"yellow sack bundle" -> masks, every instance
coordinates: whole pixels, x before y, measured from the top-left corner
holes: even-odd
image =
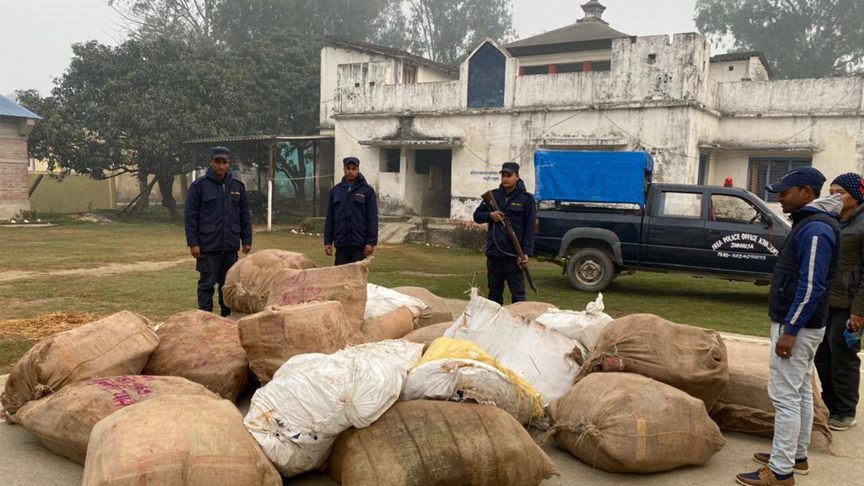
[[[524,379],[502,365],[483,350],[471,341],[443,337],[434,340],[418,364],[410,371],[403,391],[402,400],[434,399],[460,401],[469,400],[503,409],[512,415],[522,424],[527,424],[531,419],[544,416],[540,394]]]

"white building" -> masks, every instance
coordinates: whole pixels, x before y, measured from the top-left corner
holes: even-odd
[[[655,159],[655,181],[722,185],[727,178],[767,199],[764,186],[798,165],[813,165],[830,179],[843,172],[864,170],[864,77],[770,81],[770,66],[760,53],[737,53],[711,57],[710,45],[697,33],[640,37],[629,36],[610,28],[602,18],[604,7],[596,0],[584,4],[585,17],[572,25],[503,46],[490,39],[477,47],[461,65],[457,75],[445,66],[399,51],[336,39],[322,51],[321,131],[335,135],[335,161],[347,156],[359,156],[364,177],[377,188],[382,213],[470,219],[481,193],[498,185],[498,171],[504,161],[517,161],[529,190],[534,187],[533,158],[536,149],[649,151]]]

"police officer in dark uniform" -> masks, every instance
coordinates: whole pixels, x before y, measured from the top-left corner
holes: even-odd
[[[486,250],[489,293],[488,298],[502,305],[505,280],[510,289],[512,302],[526,301],[526,296],[524,276],[520,266],[528,263],[528,257],[533,254],[534,247],[535,203],[533,195],[527,192],[524,183],[519,176],[519,164],[512,162],[503,163],[500,173],[502,185],[491,192],[501,212],[493,212],[484,202],[474,211],[474,221],[481,224],[488,223]],[[505,215],[508,217],[519,242],[525,258],[522,262],[518,262],[515,249],[502,224]]]
[[[336,247],[335,265],[341,265],[360,261],[373,254],[378,238],[378,216],[377,197],[373,188],[368,184],[359,170],[360,161],[355,157],[347,157],[343,159],[344,175],[342,181],[331,189],[329,196],[324,235],[325,253],[329,256],[333,256],[333,247]]]
[[[185,204],[185,227],[187,244],[193,257],[197,260],[196,269],[200,274],[197,291],[199,309],[209,312],[213,310],[213,299],[214,285],[218,284],[218,297],[222,316],[227,317],[232,312],[224,302],[222,290],[228,270],[238,259],[237,252],[242,242],[242,250],[245,255],[251,250],[252,240],[251,218],[244,184],[231,176],[228,148],[215,146],[211,151],[210,166],[205,176],[194,181],[190,187]]]

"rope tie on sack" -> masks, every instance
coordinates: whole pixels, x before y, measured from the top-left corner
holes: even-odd
[[[538,445],[542,447],[560,431],[571,432],[578,434],[575,444],[578,445],[586,436],[601,437],[602,433],[596,425],[585,423],[584,418],[583,420],[575,424],[571,422],[564,422],[554,425],[548,429],[541,439]]]
[[[33,389],[33,400],[37,400],[49,394],[53,393],[53,389],[49,386],[45,384],[40,384],[35,385]]]

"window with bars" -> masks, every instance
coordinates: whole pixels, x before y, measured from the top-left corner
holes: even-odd
[[[770,193],[765,189],[766,185],[779,181],[786,174],[794,168],[803,167],[812,165],[812,158],[764,158],[752,157],[750,161],[748,189],[752,192],[760,197],[767,202],[778,202],[778,194]]]
[[[705,185],[706,183],[708,169],[709,155],[707,154],[700,154],[697,181],[697,185]]]

